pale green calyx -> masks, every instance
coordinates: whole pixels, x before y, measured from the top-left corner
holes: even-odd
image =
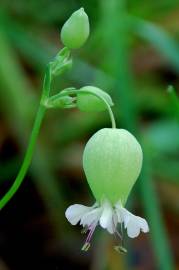
[[[61,74],[67,70],[71,68],[72,64],[72,59],[70,55],[70,50],[66,47],[63,48],[63,49],[59,51],[59,52],[55,57],[50,63],[51,74],[54,76],[57,76]]]
[[[75,11],[65,23],[62,28],[61,33],[61,39],[64,45],[69,48],[72,49],[76,49],[82,47],[86,41],[89,35],[90,28],[89,24],[89,20],[88,17],[83,8],[78,9],[80,10]]]
[[[103,111],[107,110],[106,102],[109,106],[113,106],[113,102],[111,98],[107,93],[100,89],[96,87],[92,86],[87,86],[80,88],[78,93],[77,91],[77,106],[81,111],[90,112],[94,112]]]
[[[100,202],[104,198],[108,199],[113,205],[119,201],[124,205],[133,186],[138,177],[141,170],[143,157],[142,150],[140,145],[134,136],[126,130],[122,129],[116,129],[104,128],[95,133],[89,140],[86,145],[83,156],[83,165],[87,180],[92,191],[97,201]]]

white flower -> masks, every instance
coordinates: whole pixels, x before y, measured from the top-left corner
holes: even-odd
[[[141,231],[145,233],[149,232],[149,228],[148,224],[146,220],[138,216],[136,216],[129,212],[129,211],[122,207],[120,203],[117,203],[115,206],[115,210],[117,214],[118,218],[118,222],[123,222],[124,224],[125,229],[127,229],[127,233],[130,238],[134,238],[138,236],[140,234],[140,230]]]
[[[78,204],[74,204],[67,208],[65,215],[68,220],[72,225],[76,225],[79,222],[85,228],[85,232],[89,231],[87,238],[84,245],[82,249],[87,251],[90,246],[90,241],[95,229],[98,224],[103,228],[107,230],[110,234],[117,234],[122,238],[120,234],[117,230],[117,224],[124,224],[124,228],[127,229],[127,233],[130,238],[134,238],[138,236],[141,231],[147,233],[149,229],[148,225],[145,219],[134,215],[127,210],[122,206],[120,202],[119,202],[113,207],[108,199],[103,199],[100,205],[97,203],[90,207]]]

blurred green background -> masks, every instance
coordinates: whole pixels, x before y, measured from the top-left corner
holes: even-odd
[[[146,218],[150,226],[150,234],[141,234],[136,240],[126,239],[127,255],[121,255],[114,251],[115,239],[99,228],[95,233],[90,251],[83,254],[80,249],[84,241],[84,236],[80,234],[80,227],[70,225],[64,215],[65,209],[72,203],[92,204],[94,200],[88,187],[82,168],[82,153],[85,144],[92,134],[100,128],[111,126],[107,113],[82,113],[76,110],[56,110],[47,112],[39,137],[31,168],[20,189],[11,201],[0,213],[0,270],[48,269],[52,270],[65,269],[114,270],[168,270],[179,269],[179,143],[179,103],[173,95],[167,92],[167,86],[172,84],[179,90],[179,0],[144,1],[140,0],[93,0],[89,1],[61,0],[1,0],[0,5],[0,185],[0,195],[3,196],[13,182],[21,165],[28,141],[40,97],[45,66],[62,46],[59,33],[63,24],[73,11],[83,6],[89,16],[91,28],[90,38],[83,48],[73,52],[74,63],[72,70],[53,82],[54,93],[61,89],[72,86],[95,85],[110,93],[115,104],[114,109],[118,127],[130,130],[143,145],[144,159],[143,171],[130,197],[128,206],[135,214]]]

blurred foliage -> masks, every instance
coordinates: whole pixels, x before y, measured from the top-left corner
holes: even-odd
[[[114,240],[104,232],[97,231],[90,253],[83,255],[80,250],[84,237],[79,233],[80,229],[71,227],[65,219],[64,212],[66,207],[75,202],[89,203],[93,201],[82,171],[81,157],[85,142],[95,131],[105,126],[111,126],[106,113],[91,114],[75,111],[48,111],[41,132],[31,168],[21,189],[1,213],[0,226],[1,269],[68,269],[89,269],[93,270],[114,269],[155,269],[168,270],[179,269],[178,241],[179,209],[179,118],[178,109],[171,95],[167,91],[168,85],[174,85],[177,93],[179,86],[178,74],[179,70],[179,4],[177,0],[144,1],[140,0],[127,1],[123,0],[97,0],[85,1],[41,0],[19,1],[1,0],[0,7],[0,151],[0,169],[1,197],[12,183],[17,173],[26,148],[34,117],[37,109],[45,66],[61,47],[59,32],[64,22],[73,11],[83,6],[90,17],[91,33],[87,46],[78,51],[74,51],[74,65],[72,71],[56,80],[53,86],[55,92],[66,87],[93,84],[109,92],[112,96],[115,103],[114,109],[117,119],[118,127],[126,128],[133,132],[143,144],[144,154],[143,172],[131,195],[129,204],[133,211],[147,218],[152,232],[133,241],[125,241],[129,251],[128,256],[121,256],[113,250]]]

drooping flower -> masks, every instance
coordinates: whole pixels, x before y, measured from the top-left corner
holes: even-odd
[[[93,94],[97,94],[107,101],[107,103],[111,106],[113,106],[113,102],[109,94],[99,88],[92,86],[85,86],[79,89],[81,90],[78,92],[77,93],[77,106],[79,110],[87,112],[94,112],[103,111],[107,110],[106,105],[103,100]]]
[[[92,192],[96,199],[96,202],[93,206],[89,207],[78,204],[73,205],[68,208],[65,213],[66,217],[71,224],[75,225],[79,222],[84,227],[84,231],[89,233],[82,249],[87,251],[90,246],[90,241],[95,229],[98,224],[105,229],[111,234],[116,234],[122,239],[122,232],[118,232],[118,224],[120,224],[120,228],[124,227],[127,231],[128,236],[132,238],[137,237],[141,231],[145,233],[149,231],[148,225],[145,219],[134,215],[124,208],[126,202],[130,192],[141,171],[142,161],[143,156],[141,146],[133,135],[126,130],[122,129],[113,129],[105,128],[100,130],[92,136],[86,145],[83,156],[83,165],[87,180]]]

